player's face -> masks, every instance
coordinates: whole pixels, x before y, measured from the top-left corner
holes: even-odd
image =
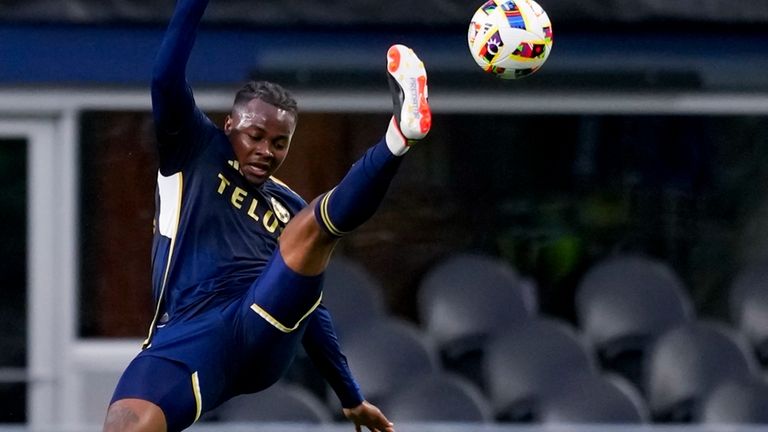
[[[239,164],[240,171],[247,181],[256,186],[263,184],[279,167],[287,155],[296,124],[295,115],[289,112],[278,108],[259,99],[253,99],[245,105],[234,107],[231,114],[227,116],[224,130],[229,139]]]

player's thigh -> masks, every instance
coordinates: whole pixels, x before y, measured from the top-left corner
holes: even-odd
[[[171,432],[180,431],[192,424],[197,418],[201,410],[200,406],[199,387],[196,382],[196,376],[180,363],[158,357],[139,355],[127,366],[116,387],[108,412],[104,430],[109,432],[138,431],[142,432],[167,431]]]
[[[319,304],[321,299],[323,278],[322,274],[311,276],[303,275],[288,267],[279,251],[276,251],[257,280],[250,287],[244,302],[241,306],[241,313],[245,314],[247,322],[253,319],[263,320],[280,333],[289,334],[298,329],[300,325]]]
[[[129,398],[115,401],[109,406],[103,429],[104,432],[165,432],[167,428],[165,417],[160,407],[151,402],[140,399],[133,399]]]

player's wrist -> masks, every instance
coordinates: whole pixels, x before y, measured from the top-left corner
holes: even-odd
[[[337,396],[340,402],[343,409],[353,409],[361,405],[365,401],[364,397],[357,386],[354,386],[354,388],[349,388],[342,390],[337,390]]]

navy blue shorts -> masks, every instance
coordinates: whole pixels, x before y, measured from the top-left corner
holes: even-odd
[[[180,431],[192,424],[199,415],[196,411],[198,404],[195,399],[197,382],[197,375],[189,371],[183,364],[167,359],[149,356],[139,356],[132,361],[126,369],[120,379],[112,398],[112,402],[122,399],[134,398],[149,401],[160,407],[165,416],[168,432]]]
[[[271,386],[286,372],[294,357],[301,340],[308,317],[320,303],[323,276],[303,276],[287,267],[279,253],[275,253],[263,272],[242,297],[216,307],[212,307],[190,319],[174,321],[156,331],[149,347],[141,352],[125,372],[117,387],[113,401],[128,397],[147,400],[161,406],[169,426],[185,428],[198,419],[201,414],[210,410],[236,395],[255,392]],[[177,372],[169,374],[173,378],[166,379],[159,369],[149,367],[162,358],[177,366]],[[164,398],[166,394],[174,394],[179,400],[170,402]]]

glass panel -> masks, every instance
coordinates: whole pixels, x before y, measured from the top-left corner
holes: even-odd
[[[27,202],[27,144],[25,140],[17,139],[0,139],[0,213],[2,220],[0,228],[0,280],[3,284],[0,306],[0,407],[0,422],[24,422],[26,418],[26,395],[25,370],[27,363]]]
[[[768,151],[762,137],[768,136],[768,118],[755,116],[547,115],[490,115],[442,114],[427,140],[408,155],[392,185],[392,191],[374,218],[340,244],[340,252],[358,258],[381,280],[391,313],[418,321],[415,303],[419,279],[434,260],[454,250],[477,250],[501,256],[538,283],[542,311],[573,320],[573,293],[586,268],[598,259],[615,250],[642,252],[668,262],[686,281],[700,313],[725,317],[727,283],[749,254],[768,254],[762,235],[748,236],[764,229],[760,211],[768,207],[768,197],[759,186],[768,184]],[[80,335],[144,337],[152,312],[149,270],[156,161],[150,113],[90,112],[82,116],[81,262]],[[290,154],[278,175],[308,200],[333,186],[357,157],[383,133],[389,115],[302,113]],[[219,113],[213,117],[219,125],[224,117]]]
[[[150,256],[154,211],[154,194],[156,166],[151,129],[151,117],[147,113],[131,112],[84,112],[81,117],[80,192],[80,265],[79,330],[80,336],[141,337],[146,333],[152,316],[152,304],[150,284]]]

